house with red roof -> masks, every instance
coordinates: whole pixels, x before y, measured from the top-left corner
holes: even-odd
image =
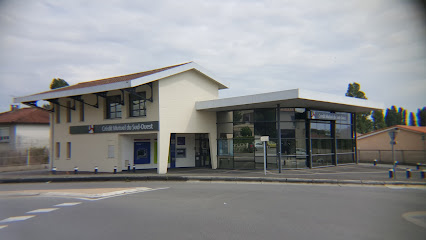
[[[396,144],[394,145],[395,157],[400,164],[409,164],[426,163],[426,126],[413,126],[397,125],[390,127],[375,131],[358,136],[357,141],[358,154],[360,161],[369,162],[373,161],[375,159],[383,163],[392,163],[392,150],[390,134],[392,132],[397,132],[395,138]]]
[[[50,116],[49,112],[41,109],[33,108],[24,108],[20,109],[16,106],[12,106],[11,111],[0,113],[0,165],[13,165],[26,164],[28,159],[27,160],[28,150],[31,149],[41,149],[46,148],[46,152],[50,144],[50,140],[49,130],[50,132],[49,121]]]

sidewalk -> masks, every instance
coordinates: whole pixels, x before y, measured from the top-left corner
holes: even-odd
[[[47,170],[43,170],[12,172],[4,172],[0,173],[0,183],[19,183],[42,182],[59,182],[82,181],[224,181],[247,182],[310,183],[335,184],[383,185],[415,185],[426,186],[426,179],[422,179],[419,170],[412,166],[397,166],[396,179],[389,178],[389,170],[393,165],[385,165],[359,164],[357,165],[349,165],[334,167],[328,167],[311,169],[289,170],[282,170],[282,173],[278,173],[278,170],[268,170],[265,177],[263,170],[234,170],[218,169],[194,168],[186,168],[168,169],[168,174],[157,174],[156,169],[148,170],[138,170],[134,173],[125,171],[116,174],[110,173],[79,172],[77,175],[72,172],[58,172],[55,174]],[[406,169],[411,168],[411,178],[406,178]]]

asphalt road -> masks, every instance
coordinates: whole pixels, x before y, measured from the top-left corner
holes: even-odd
[[[426,190],[413,188],[322,185],[284,184],[262,184],[175,182],[93,182],[87,183],[0,184],[0,239],[10,240],[21,239],[65,240],[88,239],[245,239],[423,239],[426,234]]]

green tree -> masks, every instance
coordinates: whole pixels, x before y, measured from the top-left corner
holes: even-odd
[[[407,125],[406,122],[407,115],[406,110],[401,107],[398,108],[397,121],[397,125]]]
[[[60,78],[53,78],[53,79],[50,85],[50,89],[54,89],[68,86],[70,85],[64,80]]]
[[[418,126],[426,126],[426,107],[421,108],[423,109],[418,109],[417,116],[417,120]]]
[[[395,106],[390,107],[392,108],[387,108],[385,118],[385,122],[388,128],[395,125],[399,125],[398,124],[399,119],[397,110]]]
[[[371,112],[363,112],[361,113],[356,113],[356,131],[359,133],[366,133],[372,131],[373,127],[373,122],[368,118],[371,114]],[[360,90],[360,84],[359,84],[355,82],[353,83],[348,85],[348,88],[346,93],[345,96],[363,99],[367,99],[365,93]]]
[[[412,112],[410,112],[409,119],[409,126],[417,126],[415,114]]]
[[[376,110],[372,112],[373,125],[373,129],[376,130],[382,129],[386,127],[386,124],[384,118],[383,111],[381,110]]]
[[[242,127],[240,131],[241,136],[246,137],[250,137],[252,136],[252,132],[250,128],[246,126],[244,127]]]

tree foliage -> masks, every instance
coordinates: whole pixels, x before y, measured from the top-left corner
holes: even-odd
[[[426,126],[426,107],[421,108],[423,109],[418,109],[417,116],[417,120],[418,126]]]
[[[64,80],[60,78],[53,78],[53,79],[50,85],[50,89],[54,89],[63,87],[68,86],[70,85]]]
[[[412,112],[410,112],[409,119],[409,126],[417,126],[415,114]]]
[[[241,136],[246,137],[252,136],[252,131],[249,127],[245,126],[246,127],[242,127],[240,130],[240,132]]]
[[[372,112],[373,125],[373,129],[376,130],[382,129],[386,127],[386,124],[384,118],[383,111],[381,110],[376,110]]]
[[[356,113],[356,131],[359,133],[366,133],[372,131],[373,127],[373,122],[368,118],[371,114],[371,112],[363,112],[361,113]],[[345,96],[363,99],[367,99],[365,93],[360,90],[360,84],[359,84],[355,82],[353,83],[348,85],[348,88],[346,93]]]

